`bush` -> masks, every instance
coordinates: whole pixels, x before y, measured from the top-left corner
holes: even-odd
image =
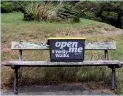
[[[13,6],[11,2],[2,2],[1,5],[1,12],[4,13],[9,13],[13,11]]]
[[[102,13],[102,17],[107,19],[110,20],[117,20],[118,18],[118,14],[117,13],[112,11],[113,12],[103,11]]]
[[[14,10],[13,8],[14,11],[19,11],[23,12],[23,6],[28,6],[26,5],[30,2],[28,1],[14,1],[12,2]]]
[[[43,3],[45,4],[41,4],[37,2],[33,2],[29,3],[25,8],[24,6],[24,20],[29,21],[31,20],[44,21],[48,20],[49,10],[50,12],[50,5],[48,4]]]
[[[36,16],[35,18],[36,14],[36,13],[38,6],[38,4],[36,3],[32,3],[28,4],[28,5],[24,7],[24,20],[26,21],[35,20]]]
[[[123,22],[122,24],[123,9],[123,2],[112,1],[98,2],[84,1],[86,2],[79,2],[75,5],[76,9],[80,12],[80,17],[88,19],[91,19],[100,21],[110,24],[119,28],[123,28],[122,27]]]
[[[58,22],[67,22],[65,21],[70,22],[77,22],[81,21],[79,19],[78,13],[75,11],[73,6],[69,4],[68,5],[64,4],[62,5],[60,4],[59,3],[55,9],[52,5],[54,5],[50,2],[44,3],[40,2],[42,3],[32,2],[25,7],[24,8],[24,20],[28,21],[32,20],[43,21]]]
[[[72,5],[64,5],[64,6],[60,8],[57,12],[57,16],[61,18],[63,20],[69,20],[71,22],[79,22],[80,21],[79,18],[80,18],[78,13],[74,8]]]
[[[123,15],[121,18],[121,23],[123,29]]]
[[[101,21],[101,18],[97,17],[95,13],[91,11],[86,11],[88,12],[84,12],[82,16],[83,18],[88,19],[99,21]]]
[[[99,14],[102,19],[102,21],[110,24],[115,26],[119,28],[123,28],[122,27],[121,17],[123,16],[123,7],[122,6],[123,2],[107,2],[99,4],[103,7],[100,8],[100,12],[96,14]]]

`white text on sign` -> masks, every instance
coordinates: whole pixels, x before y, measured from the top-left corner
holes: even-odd
[[[60,49],[52,50],[52,53],[55,53],[55,56],[58,57],[69,57],[69,53],[76,53],[74,54],[79,53],[81,53],[83,51],[83,47],[79,47],[78,44],[78,42],[73,42],[69,41],[71,42],[67,42],[63,41],[65,42],[56,42],[55,45],[56,48],[58,48]],[[67,48],[67,49],[66,50],[66,48]]]

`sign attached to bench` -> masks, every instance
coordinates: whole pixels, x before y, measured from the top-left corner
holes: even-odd
[[[75,62],[73,61],[77,62],[85,60],[84,59],[84,52],[85,42],[85,38],[50,38],[49,37],[48,42],[50,49],[50,55],[51,61],[56,62]]]

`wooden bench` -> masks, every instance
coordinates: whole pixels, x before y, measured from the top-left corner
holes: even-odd
[[[21,67],[74,67],[72,66],[76,67],[81,66],[79,67],[84,66],[107,66],[112,69],[112,76],[111,74],[112,82],[111,80],[112,84],[112,85],[111,89],[115,89],[115,70],[116,68],[120,68],[122,65],[120,61],[116,60],[109,60],[109,56],[108,51],[111,50],[115,50],[116,48],[116,47],[115,43],[109,42],[97,42],[89,43],[85,43],[85,50],[100,50],[104,51],[104,60],[96,60],[94,61],[88,60],[81,62],[58,62],[42,61],[22,61],[22,51],[25,50],[49,50],[49,45],[48,45],[44,43],[25,42],[21,41],[19,42],[12,42],[11,47],[12,50],[19,50],[19,60],[17,61],[7,61],[2,64],[5,66],[11,66],[12,69],[14,69],[14,94],[18,94],[18,69]]]

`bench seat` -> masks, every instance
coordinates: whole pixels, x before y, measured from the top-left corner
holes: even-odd
[[[11,66],[15,65],[16,66],[29,66],[27,67],[31,66],[29,67],[33,66],[37,66],[40,67],[38,66],[43,67],[55,67],[59,66],[57,67],[62,66],[60,67],[65,66],[63,67],[70,66],[68,67],[75,66],[105,66],[114,65],[112,66],[117,65],[121,65],[120,62],[121,61],[115,60],[96,60],[98,61],[94,60],[96,61],[90,61],[76,62],[57,62],[43,61],[7,61],[3,63],[5,66]]]

